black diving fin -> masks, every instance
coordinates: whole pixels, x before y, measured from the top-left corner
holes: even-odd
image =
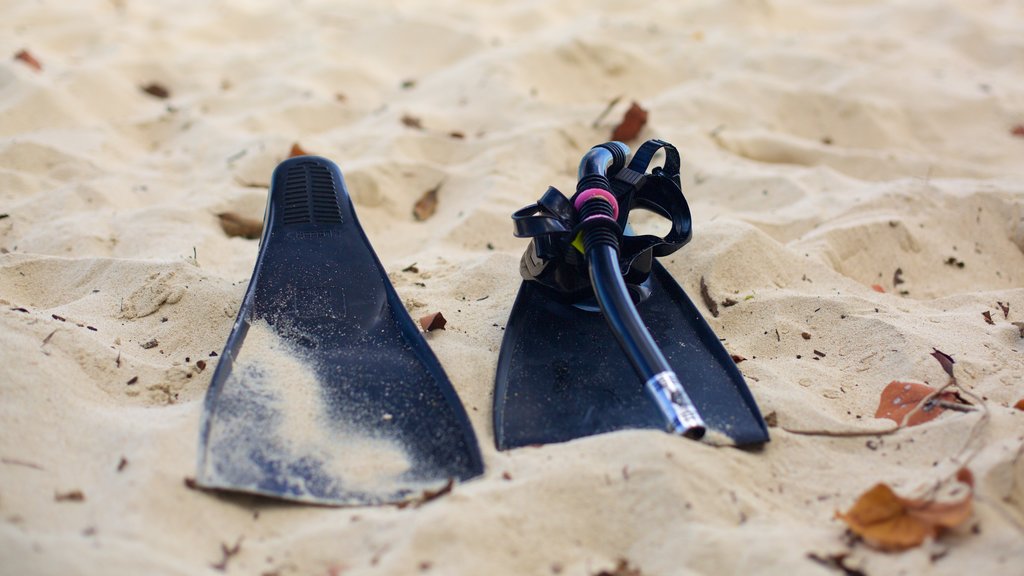
[[[465,411],[441,366],[404,308],[358,222],[338,167],[327,159],[302,155],[279,164],[272,178],[257,262],[240,310],[207,392],[201,427],[197,482],[200,486],[330,505],[371,505],[404,501],[454,480],[465,480],[481,474],[483,465],[477,441]]]
[[[653,139],[640,147],[627,167],[628,147],[614,141],[593,148],[581,162],[576,194],[570,199],[551,187],[538,202],[513,214],[516,236],[533,238],[521,261],[522,284],[506,327],[497,369],[494,412],[495,439],[498,449],[562,442],[586,436],[630,428],[657,428],[699,439],[710,429],[715,441],[753,447],[769,441],[766,424],[736,364],[686,294],[656,259],[679,250],[691,238],[691,216],[679,182],[680,158],[674,146]],[[645,209],[668,219],[673,226],[665,237],[629,234],[628,217],[632,209]],[[664,150],[664,166],[646,172],[657,151]]]

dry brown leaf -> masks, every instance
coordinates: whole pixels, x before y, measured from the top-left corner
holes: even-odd
[[[870,545],[879,549],[892,551],[908,549],[922,544],[928,538],[937,536],[941,530],[961,525],[971,516],[973,505],[973,476],[966,468],[957,473],[957,479],[971,489],[962,499],[948,502],[908,499],[899,496],[886,484],[880,483],[861,495],[847,513],[836,512],[836,516],[847,524],[850,530],[862,538]]]
[[[293,157],[309,155],[300,145],[298,142],[292,144],[289,154],[289,158],[293,158]]]
[[[404,114],[401,118],[401,122],[405,127],[421,130],[423,129],[422,120],[418,117],[407,114]]]
[[[140,87],[142,91],[154,97],[161,99],[165,99],[170,96],[170,92],[164,85],[154,82]]]
[[[891,381],[882,392],[878,408],[875,415],[876,418],[888,418],[900,425],[903,421],[904,417],[918,406],[926,397],[935,392],[935,388],[924,384],[908,382]],[[907,426],[915,426],[935,419],[945,410],[935,403],[931,403],[912,415],[906,423]],[[940,395],[935,399],[955,403],[959,402],[957,396],[950,391]]]
[[[14,55],[14,59],[22,62],[27,65],[35,71],[38,72],[42,71],[42,65],[31,53],[24,49],[20,50]]]
[[[75,490],[61,493],[59,492],[55,493],[54,500],[58,502],[81,502],[85,501],[85,494],[80,490]]]
[[[1024,411],[1024,398],[1018,400],[1014,406],[1015,409]]]
[[[950,377],[955,379],[953,371],[953,365],[956,363],[953,357],[933,347],[933,351],[930,355],[939,363],[942,368]]]
[[[444,329],[447,322],[441,312],[431,313],[420,318],[419,322],[423,330],[428,332],[440,329]]]
[[[991,312],[986,310],[987,311],[982,312],[983,317],[986,323],[990,325],[994,325],[995,323],[992,318],[991,316]]]
[[[881,293],[885,293],[885,289],[880,285],[878,284],[874,284],[870,287],[875,291]]]
[[[627,559],[619,559],[615,567],[609,570],[608,569],[602,570],[595,574],[594,576],[642,576],[642,573],[639,568],[632,567]]]
[[[636,102],[632,102],[630,107],[625,113],[621,122],[613,130],[611,138],[618,141],[627,142],[636,139],[642,129],[646,125],[648,118],[648,111],[643,108]]]
[[[413,211],[414,218],[419,221],[423,221],[431,217],[436,212],[438,200],[438,196],[441,184],[438,185],[427,191],[418,199],[414,206]]]
[[[230,212],[217,214],[222,228],[228,237],[242,237],[248,239],[257,239],[261,237],[263,225],[262,221],[244,217]]]

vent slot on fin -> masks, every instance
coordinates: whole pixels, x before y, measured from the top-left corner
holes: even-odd
[[[343,222],[335,193],[335,184],[332,173],[327,167],[314,162],[303,162],[291,166],[287,173],[283,198],[282,215],[284,224],[300,224],[319,223],[330,224]]]

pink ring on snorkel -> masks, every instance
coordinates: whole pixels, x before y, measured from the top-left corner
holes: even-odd
[[[619,213],[619,207],[615,196],[609,191],[597,188],[590,188],[580,193],[577,197],[574,204],[575,209],[579,211],[584,203],[595,197],[599,197],[605,200],[612,206],[613,210],[612,219],[617,220]]]

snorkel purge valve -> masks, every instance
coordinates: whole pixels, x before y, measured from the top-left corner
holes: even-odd
[[[640,301],[645,297],[644,284],[650,274],[652,257],[671,254],[690,239],[690,214],[678,185],[679,158],[675,148],[665,142],[653,140],[642,145],[628,168],[624,164],[630,148],[619,142],[611,142],[594,147],[583,157],[579,169],[577,191],[571,202],[552,187],[536,204],[519,211],[513,216],[517,236],[534,238],[524,256],[521,270],[525,279],[536,281],[558,293],[562,299],[579,304],[594,299],[621,348],[644,383],[645,389],[664,417],[668,431],[695,439],[703,437],[706,425],[637,312],[631,293]],[[623,229],[633,206],[645,208],[670,219],[674,229],[665,237],[623,235]],[[654,153],[663,148],[666,152],[666,166],[645,174]]]

